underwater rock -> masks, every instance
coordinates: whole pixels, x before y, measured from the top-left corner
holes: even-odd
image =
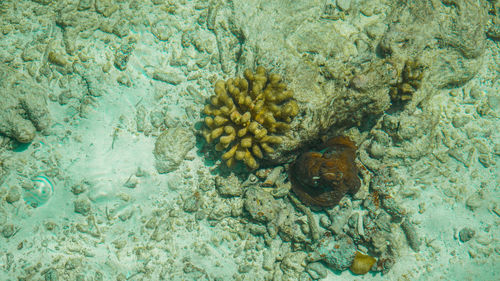
[[[421,244],[421,240],[418,234],[414,225],[410,222],[408,218],[405,218],[401,224],[401,227],[407,239],[410,248],[416,252],[418,252]]]
[[[322,263],[318,262],[312,262],[314,263],[309,263],[306,268],[307,271],[314,280],[322,279],[327,277],[328,274],[327,269]]]
[[[353,241],[350,237],[346,236],[337,236],[327,235],[320,240],[313,246],[314,252],[310,254],[308,259],[311,261],[317,261],[322,260],[330,267],[334,270],[342,271],[348,269],[351,265],[356,255],[356,247]]]
[[[466,242],[473,238],[475,236],[475,232],[473,229],[466,227],[462,229],[461,229],[459,233],[459,237],[460,241],[465,243]]]
[[[122,71],[126,69],[129,59],[131,55],[135,48],[136,40],[135,38],[131,37],[129,38],[125,38],[122,40],[122,44],[120,46],[116,51],[114,56],[114,64],[116,68]]]
[[[331,207],[337,205],[342,198],[346,193],[355,194],[358,190],[360,186],[360,180],[357,175],[358,171],[354,162],[356,147],[354,143],[346,137],[339,136],[331,139],[324,145],[325,149],[319,152],[307,152],[299,156],[297,160],[293,163],[290,169],[290,178],[292,182],[292,189],[304,204],[323,207]]]
[[[215,184],[218,191],[220,195],[227,196],[241,196],[243,193],[243,188],[242,184],[238,178],[232,173],[227,177],[216,176],[215,180]]]
[[[91,203],[89,199],[85,197],[81,197],[83,198],[78,198],[78,199],[74,201],[74,211],[77,213],[79,213],[85,216],[88,215],[91,209]]]
[[[411,99],[414,93],[420,89],[424,73],[425,68],[422,64],[415,60],[406,61],[400,75],[398,76],[396,81],[391,86],[389,93],[392,101],[407,101]]]
[[[298,273],[302,272],[305,270],[304,261],[307,255],[305,252],[288,252],[284,257],[282,261],[280,266],[284,273],[288,275],[294,275]]]
[[[0,101],[0,134],[3,134],[22,143],[30,143],[34,138],[37,131],[44,131],[50,127],[51,120],[45,97],[46,96],[42,89],[33,81],[29,77],[25,76],[5,65],[0,64]]]
[[[199,192],[195,192],[194,194],[188,197],[184,200],[183,206],[183,210],[186,212],[196,212],[199,208],[202,203],[202,199],[200,194]]]
[[[254,187],[250,187],[245,193],[245,198],[244,205],[245,209],[250,215],[254,219],[258,221],[264,222],[268,222],[276,218],[278,206],[277,201],[270,193],[259,188]]]
[[[15,234],[16,230],[16,229],[13,224],[6,224],[2,227],[1,232],[3,237],[5,238],[9,238]]]
[[[21,195],[19,191],[19,188],[15,187],[11,187],[8,192],[6,198],[5,196],[5,200],[6,202],[11,204],[16,202],[20,199]]]
[[[423,63],[429,66],[429,79],[430,84],[439,88],[462,85],[474,77],[481,65],[481,56],[484,52],[486,44],[487,5],[480,5],[469,1],[457,0],[451,1],[453,5],[445,5],[437,6],[425,1],[411,1],[398,3],[388,18],[388,29],[379,43],[378,50],[381,55],[402,58],[415,57],[415,54],[424,59]],[[432,40],[437,40],[437,44],[429,44]],[[401,44],[401,42],[412,42],[407,44]],[[426,95],[432,92],[421,94]]]
[[[156,161],[155,167],[159,173],[167,173],[176,169],[184,159],[186,155],[195,145],[195,138],[192,132],[186,128],[178,126],[180,127],[169,128],[158,137],[155,144],[154,154]]]

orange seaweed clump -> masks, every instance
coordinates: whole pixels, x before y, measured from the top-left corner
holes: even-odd
[[[358,170],[355,164],[356,150],[356,145],[348,138],[343,136],[339,136],[329,139],[324,145],[324,149],[320,151],[312,151],[301,154],[292,165],[290,171],[290,177],[292,184],[292,189],[302,202],[308,205],[324,207],[332,207],[338,204],[339,202],[346,193],[354,194],[359,190],[360,184],[360,180],[358,176]]]

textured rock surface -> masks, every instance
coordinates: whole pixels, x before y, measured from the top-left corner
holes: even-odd
[[[244,203],[245,209],[250,215],[255,220],[264,222],[268,222],[276,218],[278,210],[277,208],[278,206],[277,200],[268,192],[256,187],[249,187],[245,194],[245,199]]]
[[[49,128],[51,120],[46,101],[46,92],[28,77],[18,73],[13,69],[4,64],[0,64],[0,133],[12,138],[22,143],[27,143],[33,140],[37,131],[43,131]]]
[[[272,28],[259,26],[257,18],[266,18],[266,11],[255,12],[256,7],[249,5],[243,5],[244,9],[235,9],[235,15],[230,24],[234,30],[243,30],[244,40],[241,44],[242,53],[239,61],[243,68],[256,64],[267,65],[274,64],[276,69],[293,90],[304,114],[292,123],[293,134],[288,135],[284,142],[270,158],[278,162],[285,160],[288,155],[284,152],[294,149],[334,126],[340,129],[332,129],[338,133],[346,126],[363,124],[367,120],[382,113],[391,106],[387,82],[397,78],[397,74],[402,71],[405,61],[409,58],[420,57],[422,63],[429,66],[427,80],[409,103],[409,107],[414,107],[427,96],[435,92],[432,87],[442,88],[452,85],[460,85],[470,80],[476,74],[481,63],[481,55],[484,51],[486,37],[483,31],[486,24],[486,5],[459,0],[456,5],[415,1],[400,2],[386,18],[385,23],[389,26],[386,32],[382,34],[373,34],[373,38],[367,39],[358,34],[359,41],[352,41],[340,31],[334,21],[302,23],[313,11],[317,4],[314,1],[292,5],[288,9],[306,11],[296,14],[295,20],[288,23],[272,22]],[[367,71],[371,68],[375,74],[371,91],[361,91],[348,87],[353,73]],[[369,43],[376,46],[381,55],[392,60],[393,67],[387,68],[383,63],[367,64],[367,60],[378,61],[371,50],[363,48],[362,40],[369,40]],[[286,49],[275,43],[286,39]],[[215,25],[215,29],[222,29],[223,19]]]
[[[154,154],[156,161],[156,168],[159,173],[167,173],[176,169],[184,159],[186,155],[195,145],[194,135],[191,131],[183,127],[176,127],[168,129],[157,138],[155,145]]]

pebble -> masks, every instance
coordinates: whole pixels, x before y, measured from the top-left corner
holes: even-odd
[[[9,238],[14,235],[15,231],[15,228],[13,224],[8,224],[4,225],[1,232],[3,237],[5,238]]]
[[[460,241],[465,243],[466,242],[473,238],[475,234],[475,232],[473,229],[466,227],[462,229],[461,229],[459,233],[459,237]]]
[[[303,264],[307,254],[304,252],[288,252],[290,253],[286,254],[281,263],[281,269],[285,272],[300,272],[304,271],[304,267]]]
[[[337,6],[341,11],[345,11],[349,9],[351,6],[351,0],[337,0],[336,2]]]
[[[87,215],[89,212],[91,208],[91,204],[88,198],[80,198],[74,201],[74,211],[83,215]]]
[[[238,179],[234,174],[231,174],[226,178],[219,176],[216,177],[215,182],[217,189],[220,195],[227,196],[240,196],[243,194],[243,190],[241,182]]]
[[[11,187],[6,197],[5,198],[6,202],[11,204],[16,202],[20,199],[21,195],[18,188],[14,187]]]
[[[201,203],[199,194],[193,194],[184,200],[183,209],[186,212],[195,212],[198,210]]]
[[[158,69],[154,71],[153,75],[153,79],[174,85],[178,85],[184,81],[184,76],[180,71],[176,71],[172,70],[168,71]]]
[[[265,191],[260,188],[251,187],[246,191],[245,196],[244,207],[249,213],[252,218],[258,221],[265,222],[272,221],[277,215],[277,202],[270,193]]]
[[[309,263],[306,268],[307,271],[314,280],[322,279],[326,278],[328,273],[327,270],[327,269],[322,263],[318,262],[312,262],[314,263]]]

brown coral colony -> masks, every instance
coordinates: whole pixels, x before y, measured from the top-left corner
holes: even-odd
[[[264,153],[274,153],[273,146],[282,142],[281,134],[289,129],[289,124],[298,112],[298,106],[293,97],[293,92],[287,89],[286,85],[278,74],[267,74],[263,67],[258,67],[254,73],[247,69],[244,73],[244,78],[231,78],[226,81],[218,80],[215,85],[215,93],[210,100],[210,104],[206,105],[204,110],[206,127],[203,131],[203,135],[208,143],[218,139],[218,143],[214,146],[217,151],[225,151],[221,158],[226,161],[227,166],[231,166],[238,160],[243,161],[249,169],[256,169],[259,165],[256,158],[260,159],[264,157]]]
[[[349,138],[340,136],[328,140],[323,147],[325,148],[318,152],[307,152],[299,156],[296,161],[292,164],[290,171],[290,177],[292,184],[292,189],[303,202],[308,205],[324,207],[331,207],[337,205],[342,198],[347,193],[354,194],[359,190],[360,184],[360,180],[358,176],[358,171],[354,161],[356,156],[356,146]]]

